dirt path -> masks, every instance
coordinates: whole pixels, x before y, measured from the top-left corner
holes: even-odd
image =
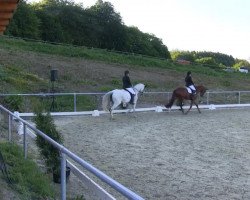
[[[250,110],[227,110],[205,111],[200,115],[195,110],[188,115],[183,115],[179,112],[163,113],[155,113],[151,112],[143,113],[136,113],[136,119],[130,115],[122,114],[116,115],[115,121],[109,121],[108,116],[104,115],[95,118],[86,116],[78,117],[57,118],[56,123],[59,129],[64,134],[65,140],[65,146],[116,180],[137,193],[146,199],[159,199],[163,200],[174,199],[182,200],[193,199],[213,200],[218,199],[222,200],[235,199],[250,199],[250,159],[249,155],[250,151],[250,125],[249,121],[250,115]]]

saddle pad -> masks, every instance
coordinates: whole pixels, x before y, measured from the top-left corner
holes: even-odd
[[[188,87],[186,87],[186,88],[188,92],[188,93],[192,94],[192,92],[190,88]]]
[[[129,91],[130,93],[135,94],[134,90],[132,89],[134,88],[126,88],[125,92],[126,91]]]

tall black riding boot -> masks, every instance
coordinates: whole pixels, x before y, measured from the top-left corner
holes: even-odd
[[[134,96],[136,95],[132,94],[131,93],[131,98],[130,102],[133,106],[134,104]]]
[[[196,91],[192,90],[191,99],[195,99]]]

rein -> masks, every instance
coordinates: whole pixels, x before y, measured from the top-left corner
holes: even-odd
[[[140,91],[134,87],[132,87],[134,91],[135,89],[139,94]]]
[[[139,90],[134,87],[132,87],[134,91],[135,90],[139,93],[143,93],[143,92]]]

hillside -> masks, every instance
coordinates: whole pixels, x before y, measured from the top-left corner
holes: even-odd
[[[203,84],[211,90],[250,90],[250,80],[248,74],[234,73],[229,73],[219,69],[215,70],[210,68],[196,65],[179,65],[166,60],[135,55],[129,55],[116,53],[103,50],[49,44],[13,39],[2,36],[0,39],[0,75],[1,87],[0,89],[2,93],[16,93],[49,92],[51,87],[50,82],[50,69],[58,69],[58,80],[55,82],[56,92],[96,92],[105,91],[121,87],[121,80],[124,70],[130,69],[131,79],[134,83],[139,82],[148,84],[148,91],[171,91],[176,87],[184,85],[184,78],[188,69],[193,72],[193,79],[196,84]]]

